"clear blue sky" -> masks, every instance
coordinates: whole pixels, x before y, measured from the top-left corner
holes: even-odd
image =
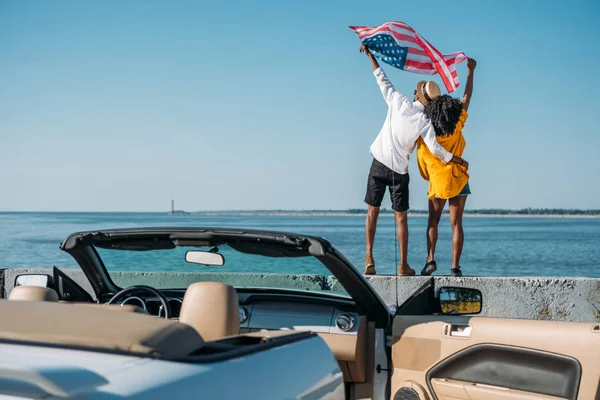
[[[0,210],[166,211],[174,197],[177,207],[189,210],[257,209],[338,209],[365,207],[363,200],[370,161],[369,146],[381,128],[386,110],[367,58],[358,52],[359,40],[347,25],[375,25],[398,19],[411,25],[443,53],[462,51],[479,61],[469,119],[465,131],[473,195],[468,199],[467,208],[514,208],[531,207],[600,208],[600,77],[600,2],[564,0],[440,1],[330,1],[50,1],[2,0],[0,8]],[[419,176],[414,153],[410,164],[412,209],[426,209],[426,182]],[[416,82],[425,77],[384,67],[398,90],[411,93]],[[461,95],[467,78],[465,62],[458,67],[461,86],[454,95]]]

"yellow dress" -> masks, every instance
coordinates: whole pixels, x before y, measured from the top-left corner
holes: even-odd
[[[422,177],[429,182],[428,198],[431,199],[438,197],[444,199],[452,198],[458,195],[467,183],[469,179],[468,168],[453,162],[446,164],[431,153],[420,136],[417,142],[417,152],[418,166]],[[462,130],[469,114],[463,109],[454,130],[452,134],[445,136],[436,136],[438,143],[449,152],[458,157],[462,157],[466,143]]]

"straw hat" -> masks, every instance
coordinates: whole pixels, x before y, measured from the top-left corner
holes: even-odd
[[[434,99],[440,96],[441,92],[439,86],[433,81],[420,81],[417,85],[417,97],[422,104],[426,106]]]

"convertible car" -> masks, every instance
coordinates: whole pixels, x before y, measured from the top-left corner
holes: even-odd
[[[327,239],[301,234],[240,229],[172,228],[123,229],[73,233],[59,247],[73,257],[89,281],[83,286],[55,267],[50,275],[19,275],[7,299],[0,302],[0,399],[124,399],[327,399],[468,400],[549,399],[600,400],[600,324],[490,318],[479,316],[483,300],[481,291],[463,287],[436,287],[432,277],[406,301],[393,307],[387,306],[366,279]],[[196,279],[183,287],[170,287],[169,280],[159,279],[152,271],[171,272]],[[316,283],[292,273],[301,271],[330,277]],[[131,276],[118,271],[139,271],[137,282],[131,282]]]

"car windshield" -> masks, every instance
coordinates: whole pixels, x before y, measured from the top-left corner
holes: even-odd
[[[320,260],[310,255],[293,257],[274,257],[240,252],[227,245],[223,245],[218,248],[202,247],[178,246],[172,249],[156,249],[145,251],[114,249],[94,246],[114,283],[120,287],[125,287],[137,284],[145,284],[161,289],[170,289],[185,288],[191,283],[198,281],[216,281],[239,287],[280,289],[322,292],[350,297],[345,290],[335,279],[331,273]],[[198,256],[204,257],[208,254],[221,254],[223,261],[222,265],[203,265],[198,263]]]

